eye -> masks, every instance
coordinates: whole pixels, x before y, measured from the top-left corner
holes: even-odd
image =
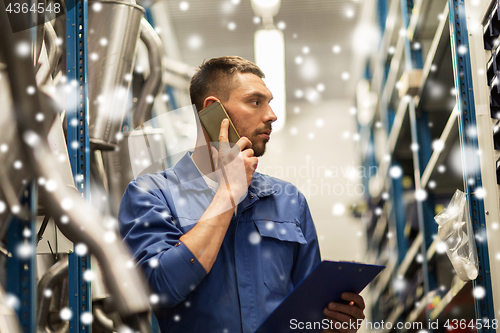
[[[252,100],[254,101],[249,102],[257,106],[261,103],[257,100]]]

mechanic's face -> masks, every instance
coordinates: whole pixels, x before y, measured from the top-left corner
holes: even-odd
[[[223,103],[223,104],[240,136],[246,136],[252,143],[252,148],[256,157],[262,156],[265,152],[266,144],[270,138],[272,128],[271,125],[277,118],[269,104],[273,96],[261,78],[251,73],[236,73],[236,88],[231,92],[229,100]]]

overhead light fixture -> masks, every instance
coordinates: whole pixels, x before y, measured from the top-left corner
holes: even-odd
[[[251,0],[252,8],[256,16],[262,17],[263,29],[256,31],[254,38],[254,42],[255,62],[265,74],[264,82],[271,91],[274,97],[271,103],[272,108],[278,119],[273,126],[274,131],[279,130],[285,125],[286,107],[285,76],[285,57],[284,36],[282,31],[275,28],[273,21],[273,17],[278,14],[282,0]]]
[[[281,0],[251,0],[252,9],[257,16],[263,17],[264,21],[267,18],[271,18],[277,15],[279,11],[281,3]]]
[[[282,128],[285,122],[286,108],[285,75],[285,61],[284,36],[282,31],[277,29],[263,29],[257,31],[254,38],[255,62],[265,74],[264,81],[272,93],[274,98],[271,104],[272,108],[278,119],[273,126],[274,131]]]

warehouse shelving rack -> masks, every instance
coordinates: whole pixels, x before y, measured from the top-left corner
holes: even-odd
[[[66,17],[66,74],[68,85],[74,88],[67,96],[67,139],[69,155],[73,172],[78,185],[78,189],[83,197],[89,198],[89,159],[88,110],[87,23],[87,0],[67,0],[66,5],[67,12]],[[37,189],[35,184],[29,186],[23,195],[22,202],[30,212],[32,220],[26,222],[14,217],[9,224],[7,249],[8,253],[6,274],[7,278],[6,291],[12,295],[16,296],[18,305],[17,311],[22,331],[26,333],[33,333],[37,332],[36,319],[37,290],[36,263],[36,218],[38,211]],[[79,256],[73,251],[69,256],[69,272],[68,276],[69,298],[69,307],[72,312],[69,328],[69,333],[84,332],[91,332],[90,324],[81,323],[81,315],[85,312],[91,312],[91,295],[90,282],[84,280],[83,272],[90,268],[90,255]],[[18,244],[26,244],[33,250],[27,258],[19,256]],[[37,38],[33,33],[31,38]]]
[[[496,177],[496,160],[499,156],[493,148],[493,129],[496,120],[491,120],[489,108],[489,91],[485,74],[488,58],[483,46],[483,30],[478,22],[485,23],[492,8],[489,1],[471,1],[466,5],[463,0],[378,0],[378,12],[375,21],[379,24],[382,35],[378,52],[367,59],[365,82],[369,82],[371,92],[378,96],[377,102],[370,106],[362,105],[363,97],[358,95],[358,116],[364,112],[372,115],[368,122],[365,117],[358,126],[361,139],[360,150],[364,167],[378,167],[378,175],[364,182],[370,188],[366,198],[371,209],[366,215],[368,248],[367,261],[388,266],[371,286],[368,297],[372,305],[371,312],[372,322],[389,322],[394,329],[397,322],[410,323],[421,322],[424,329],[430,330],[428,326],[429,321],[441,320],[440,331],[446,319],[500,319],[494,310],[495,299],[498,305],[498,264],[491,259],[498,256],[498,187]],[[447,205],[456,188],[466,192],[477,244],[479,263],[479,276],[473,283],[460,281],[452,271],[452,267],[436,235],[438,228],[432,216]],[[411,325],[397,331],[417,331],[419,326]],[[497,331],[490,325],[477,331]],[[478,296],[484,290],[484,297],[473,297],[473,289]],[[460,165],[460,154],[463,159],[463,170]],[[392,331],[386,325],[384,331]]]
[[[87,44],[88,0],[67,0],[66,5],[67,12],[66,17],[66,67],[67,83],[76,83],[67,98],[67,144],[71,166],[77,188],[81,195],[89,200],[90,196],[90,154],[88,119],[88,51]],[[86,332],[91,332],[91,324],[82,322],[81,317],[84,312],[92,313],[91,286],[90,281],[86,281],[83,277],[86,270],[90,270],[91,262],[90,255],[79,256],[75,250],[68,256],[69,269],[68,267],[69,308],[72,312],[69,324],[69,333]]]
[[[88,0],[65,0],[66,13],[57,18],[64,23],[65,31],[60,34],[64,40],[61,44],[62,52],[65,56],[61,61],[61,67],[65,68],[66,96],[66,121],[68,154],[76,186],[82,197],[90,200],[90,156],[88,106],[88,46],[87,42],[88,26]],[[23,332],[37,333],[37,292],[36,255],[37,242],[36,237],[36,214],[43,214],[43,208],[38,206],[36,186],[34,185],[24,192],[23,203],[31,212],[32,220],[28,221],[22,221],[17,218],[12,219],[8,232],[7,254],[8,252],[6,276],[7,284],[6,288],[7,292],[17,297],[19,307],[17,311]],[[69,321],[69,333],[92,332],[92,326],[88,320],[83,320],[82,316],[92,312],[92,302],[91,283],[84,279],[84,273],[91,268],[91,262],[90,255],[78,255],[74,244],[68,255],[68,283],[69,307],[71,314]],[[176,110],[178,101],[175,88],[165,84],[165,92],[169,97],[168,102],[171,110]],[[28,258],[23,258],[18,255],[17,247],[20,243],[24,243],[34,250]],[[147,19],[154,26],[154,10],[148,6],[153,3],[144,2],[140,4],[145,6]],[[153,316],[151,324],[152,332],[159,332],[158,322]],[[36,34],[32,33],[32,39],[36,38]],[[173,37],[166,34],[165,39]]]

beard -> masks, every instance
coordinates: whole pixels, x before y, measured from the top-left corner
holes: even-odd
[[[254,151],[254,155],[255,157],[259,157],[263,156],[266,150],[266,145],[268,141],[267,139],[258,138],[252,140],[252,148]]]
[[[255,130],[250,140],[252,143],[252,148],[254,151],[254,156],[257,157],[263,156],[266,150],[266,145],[269,140],[258,135],[264,131],[268,130],[272,130],[271,124],[268,124],[262,128]]]

